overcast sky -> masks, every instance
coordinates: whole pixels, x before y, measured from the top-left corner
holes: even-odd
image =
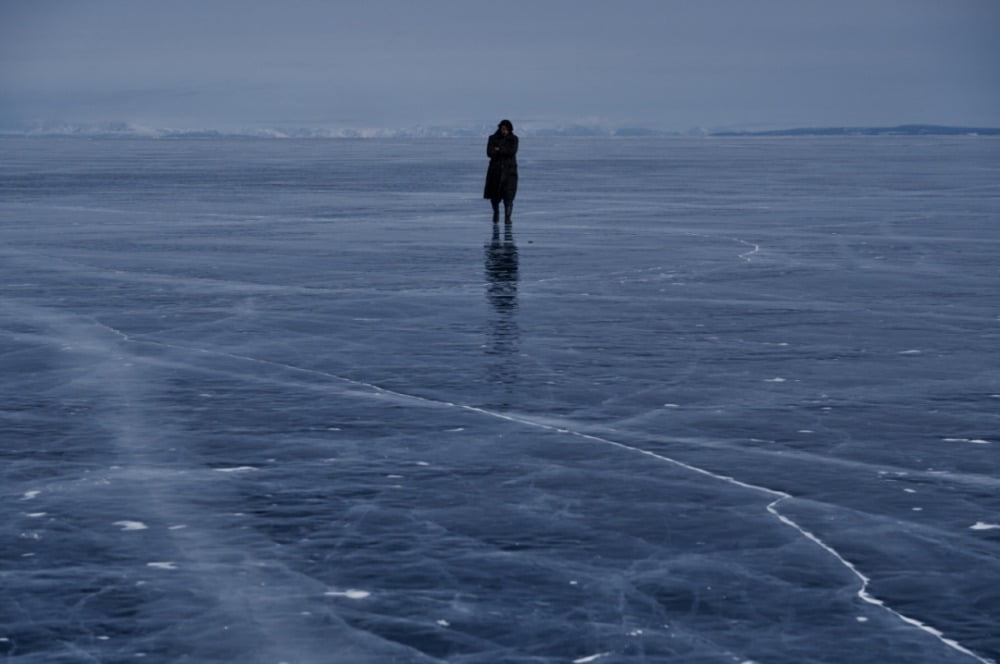
[[[361,0],[159,0],[0,0],[0,130],[34,124],[126,122],[149,127],[234,129],[270,126],[336,128],[493,125],[501,117],[539,126],[587,122],[683,131],[694,127],[769,128],[833,125],[892,125],[906,123],[1000,126],[1000,0]]]

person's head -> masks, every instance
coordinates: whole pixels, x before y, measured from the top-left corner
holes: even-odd
[[[513,133],[513,127],[511,121],[507,119],[502,119],[498,125],[498,131],[503,135]]]

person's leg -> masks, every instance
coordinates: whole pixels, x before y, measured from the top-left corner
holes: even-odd
[[[517,179],[516,175],[505,180],[502,194],[505,210],[505,224],[511,224],[511,220],[513,205],[517,190]]]
[[[491,202],[493,213],[492,219],[493,223],[498,223],[499,219],[499,207],[500,199],[492,199]]]

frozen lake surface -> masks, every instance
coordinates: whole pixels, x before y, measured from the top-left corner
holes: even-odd
[[[587,140],[521,139],[521,188],[511,232],[494,232],[482,191],[485,139],[352,141],[3,139],[0,143],[0,391],[0,660],[19,664],[87,662],[408,663],[965,663],[1000,661],[1000,140],[982,138],[914,138]]]

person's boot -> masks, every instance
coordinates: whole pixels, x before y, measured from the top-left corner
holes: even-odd
[[[505,224],[510,225],[512,221],[511,217],[513,204],[505,202],[504,207],[504,213],[505,211],[504,218]]]
[[[499,201],[495,202],[492,202],[492,207],[493,211],[492,222],[495,224],[499,222]]]

